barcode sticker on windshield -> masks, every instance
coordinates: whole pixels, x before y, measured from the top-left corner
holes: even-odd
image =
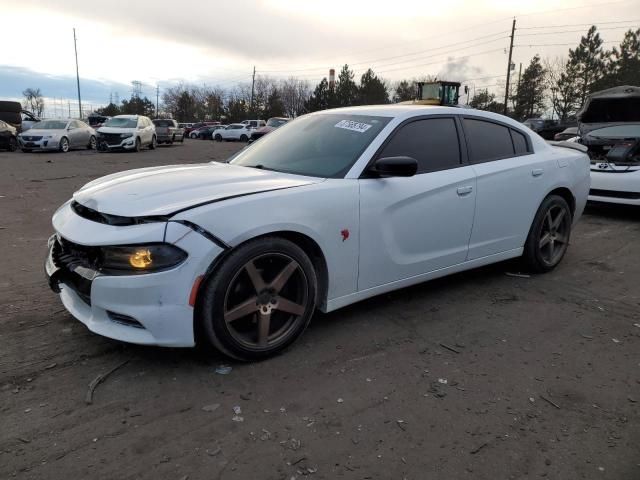
[[[335,125],[336,128],[340,128],[355,131],[361,133],[367,132],[366,131],[373,126],[372,125],[364,123],[347,120],[342,120]]]

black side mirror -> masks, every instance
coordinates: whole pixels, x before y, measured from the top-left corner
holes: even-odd
[[[416,159],[406,156],[398,156],[396,157],[385,157],[377,159],[370,169],[371,172],[380,177],[410,177],[416,175],[418,164]]]

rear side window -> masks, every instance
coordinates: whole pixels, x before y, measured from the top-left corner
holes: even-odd
[[[515,130],[511,129],[510,131],[516,155],[523,155],[529,153],[530,151],[525,135]]]
[[[417,160],[418,164],[417,174],[460,166],[461,162],[460,148],[456,126],[453,118],[435,118],[414,121],[401,127],[382,150],[379,157],[409,156]]]
[[[463,122],[466,139],[470,150],[470,159],[472,163],[477,163],[511,157],[515,154],[509,128],[495,123],[480,120],[464,118]]]

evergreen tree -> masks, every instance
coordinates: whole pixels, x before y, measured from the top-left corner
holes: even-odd
[[[334,96],[331,91],[329,84],[326,78],[323,78],[319,84],[315,88],[305,105],[305,111],[312,112],[330,108]]]
[[[231,98],[228,102],[226,108],[227,112],[227,123],[236,123],[242,121],[246,119],[249,112],[249,109],[247,104],[244,100],[236,98]]]
[[[635,31],[629,30],[626,32],[623,40],[618,48],[614,47],[608,56],[607,69],[607,73],[601,80],[596,83],[598,90],[612,87],[620,85],[640,85],[640,28]]]
[[[536,115],[544,109],[544,97],[546,85],[545,77],[546,71],[540,61],[540,56],[536,54],[532,59],[529,65],[525,70],[518,86],[515,98],[514,115],[517,119],[523,120]]]
[[[358,103],[362,105],[367,105],[384,104],[389,103],[389,97],[387,88],[384,81],[380,80],[370,68],[362,75],[360,85],[358,89]]]
[[[336,102],[336,106],[341,107],[345,107],[355,105],[358,99],[358,88],[354,80],[354,73],[349,68],[347,64],[345,64],[339,74],[335,89]]]
[[[176,107],[174,113],[175,118],[179,121],[184,122],[192,121],[197,118],[195,114],[196,108],[196,104],[195,99],[189,92],[185,90],[179,96],[176,103]]]
[[[413,81],[406,80],[402,80],[395,85],[393,98],[393,102],[397,103],[400,102],[414,100],[416,96],[416,87]]]
[[[155,104],[146,97],[140,98],[142,97],[132,96],[129,100],[123,99],[121,103],[120,111],[122,114],[137,115],[153,116],[155,111]]]
[[[106,106],[100,109],[95,110],[99,115],[110,116],[115,116],[120,114],[120,110],[118,106],[112,102]]]
[[[597,90],[596,83],[599,78],[602,77],[605,70],[605,54],[602,47],[603,42],[597,30],[596,26],[592,26],[588,31],[586,36],[583,36],[578,46],[575,50],[569,50],[569,62],[577,77],[576,84],[578,94],[579,108],[583,105],[588,94]]]
[[[285,107],[278,88],[273,88],[267,98],[264,113],[264,118],[276,117],[280,117],[285,116]]]
[[[474,94],[473,98],[470,100],[469,105],[474,108],[487,111],[499,113],[503,113],[504,104],[496,101],[496,95],[492,93],[489,93],[488,89],[483,89]]]

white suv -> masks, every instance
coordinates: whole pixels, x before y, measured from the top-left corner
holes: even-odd
[[[98,135],[97,142],[97,150],[104,151],[119,149],[132,150],[138,151],[146,145],[151,149],[155,149],[157,140],[156,130],[154,125],[148,117],[139,115],[118,115],[107,120],[102,127],[97,130]]]
[[[212,133],[212,138],[217,141],[228,140],[239,140],[244,142],[248,141],[254,128],[246,124],[241,123],[237,123],[226,126],[223,130],[222,128],[214,130]]]

